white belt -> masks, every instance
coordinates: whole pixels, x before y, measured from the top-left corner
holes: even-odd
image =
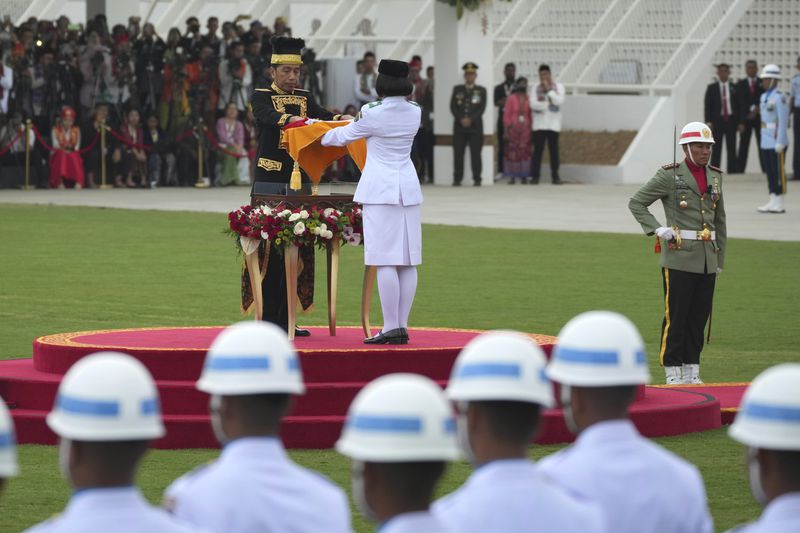
[[[688,230],[680,230],[679,232],[681,239],[691,240],[716,241],[716,232],[707,230],[698,231]]]
[[[767,129],[773,129],[777,127],[777,123],[775,122],[771,122],[767,123],[762,123],[762,128]]]

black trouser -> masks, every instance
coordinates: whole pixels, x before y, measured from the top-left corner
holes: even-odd
[[[764,165],[768,183],[768,189],[770,194],[783,195],[784,191],[783,187],[785,179],[785,171],[784,164],[785,152],[779,155],[773,148],[768,149],[761,149],[761,159]]]
[[[266,244],[269,248],[269,256],[266,274],[262,282],[263,312],[262,317],[263,321],[272,322],[287,331],[288,326],[288,316],[287,293],[285,271],[285,264],[284,255],[273,246]]]
[[[454,184],[459,184],[463,181],[464,167],[464,158],[465,150],[468,144],[470,150],[471,166],[474,181],[477,185],[481,183],[482,164],[481,153],[483,141],[483,129],[480,123],[474,124],[469,128],[465,128],[458,123],[455,124],[453,137],[454,157]]]
[[[722,140],[724,137],[725,143],[727,165],[726,169],[729,173],[737,171],[737,160],[736,145],[737,125],[732,118],[724,119],[720,117],[713,124],[713,136],[715,144],[712,150],[711,165],[718,167],[720,166],[722,150]]]
[[[757,118],[756,120],[745,120],[743,124],[745,129],[740,134],[739,148],[737,162],[737,172],[746,172],[747,162],[751,136],[754,131],[756,138],[756,144],[758,148],[757,153],[761,170],[764,173],[764,165],[760,158],[760,139],[761,135],[760,122]]]
[[[793,137],[794,142],[793,147],[793,180],[800,180],[800,108],[796,107],[794,108],[793,123],[794,132]]]
[[[556,182],[559,178],[559,167],[560,163],[559,156],[559,132],[551,130],[534,130],[532,136],[534,151],[531,166],[532,183],[538,183],[541,172],[541,166],[545,142],[547,143],[549,155],[552,180]]]
[[[698,274],[672,269],[662,268],[662,277],[665,296],[665,315],[662,325],[660,356],[662,365],[666,367],[687,364],[699,364],[704,341],[704,329],[711,311],[716,277],[716,273],[708,274]]]
[[[497,173],[504,173],[504,131],[505,129],[503,121],[503,108],[499,106],[498,111],[499,118],[496,125],[497,145],[496,155],[497,167]]]

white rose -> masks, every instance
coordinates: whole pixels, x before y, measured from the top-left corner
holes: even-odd
[[[325,238],[330,240],[331,239],[333,238],[333,232],[329,230],[325,232]]]
[[[287,219],[291,222],[294,222],[300,219],[301,218],[301,214],[299,213],[292,213],[289,217],[289,219]]]
[[[328,231],[327,230],[327,225],[324,223],[323,223],[319,226],[322,232]]]
[[[320,227],[316,227],[315,229],[314,227],[313,234],[315,235],[319,235],[321,234],[321,230]]]
[[[268,242],[269,238],[269,234],[266,232],[262,231],[261,234],[262,239],[267,240]]]
[[[307,210],[302,210],[299,212],[300,218],[304,220],[309,218],[309,214]]]
[[[306,228],[304,223],[302,222],[297,222],[294,227],[294,234],[299,236],[303,234],[305,232]]]
[[[334,209],[332,208],[326,208],[323,212],[323,214],[326,218],[331,216],[331,215],[334,211]]]
[[[279,213],[279,216],[282,217],[286,217],[291,215],[291,211],[287,209],[285,209]]]

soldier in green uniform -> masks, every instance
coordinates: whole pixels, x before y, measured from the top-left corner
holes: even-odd
[[[710,315],[716,278],[723,268],[726,245],[726,229],[721,170],[708,164],[714,141],[710,130],[704,123],[692,122],[683,127],[679,141],[687,158],[682,163],[666,165],[630,199],[628,207],[647,235],[657,234],[657,248],[661,249],[662,274],[665,297],[665,315],[662,325],[660,353],[661,364],[665,369],[667,384],[701,383],[699,372],[700,355],[704,343],[703,332]],[[661,200],[666,216],[666,223],[661,225],[647,208],[657,200]]]
[[[454,186],[460,186],[463,178],[464,170],[464,156],[466,145],[470,148],[471,163],[474,185],[480,187],[482,169],[481,152],[483,141],[483,131],[482,116],[486,107],[487,93],[485,88],[475,84],[478,67],[475,63],[468,62],[462,66],[465,83],[454,87],[450,102],[450,108],[454,118],[453,146],[454,150]]]
[[[273,81],[269,88],[255,88],[250,104],[258,130],[258,148],[254,181],[284,184],[288,186],[295,163],[283,145],[283,125],[293,122],[313,118],[325,120],[336,120],[342,117],[333,114],[316,104],[309,92],[299,88],[301,56],[305,43],[302,39],[283,37],[272,38],[271,74]],[[267,273],[262,283],[264,298],[263,319],[286,329],[288,325],[288,314],[284,262],[274,247],[270,247]],[[305,310],[313,301],[313,276],[314,256],[312,247],[303,247],[300,252],[304,267],[298,282],[298,296]],[[295,336],[306,336],[310,334],[307,330],[297,330]],[[303,183],[309,183],[309,177],[303,173]]]

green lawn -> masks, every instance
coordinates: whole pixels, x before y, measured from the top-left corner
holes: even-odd
[[[0,358],[29,357],[33,337],[56,332],[123,327],[226,324],[239,319],[238,295],[240,264],[232,243],[222,232],[226,221],[224,215],[42,206],[26,207],[0,204]],[[477,328],[509,328],[555,335],[567,320],[583,310],[603,308],[622,312],[634,320],[645,338],[655,380],[663,380],[656,356],[663,307],[660,275],[650,239],[639,236],[559,232],[499,230],[425,226],[424,259],[411,325]],[[703,353],[704,381],[747,381],[764,368],[782,361],[800,361],[796,345],[797,302],[800,297],[800,243],[735,240],[730,241],[726,271],[719,280],[715,304],[713,342]],[[748,492],[740,447],[728,439],[724,430],[657,440],[698,465],[704,475],[717,529],[722,530],[759,514]],[[1,502],[0,531],[16,531],[60,511],[69,493],[57,470],[54,447],[20,446],[23,476],[10,482]],[[152,451],[139,477],[148,497],[157,502],[164,487],[181,473],[216,456],[214,450]],[[338,311],[340,323],[357,325],[362,271],[360,249],[343,248]],[[332,451],[293,451],[298,462],[319,470],[344,487],[349,487],[347,462]],[[453,464],[440,490],[452,491],[469,473],[467,464]],[[317,311],[302,319],[303,324],[324,324],[325,290],[318,290]],[[531,454],[538,457],[559,447],[534,447]],[[380,322],[376,297],[374,324]],[[323,254],[318,255],[318,268],[323,272]],[[356,517],[360,532],[369,529]]]

